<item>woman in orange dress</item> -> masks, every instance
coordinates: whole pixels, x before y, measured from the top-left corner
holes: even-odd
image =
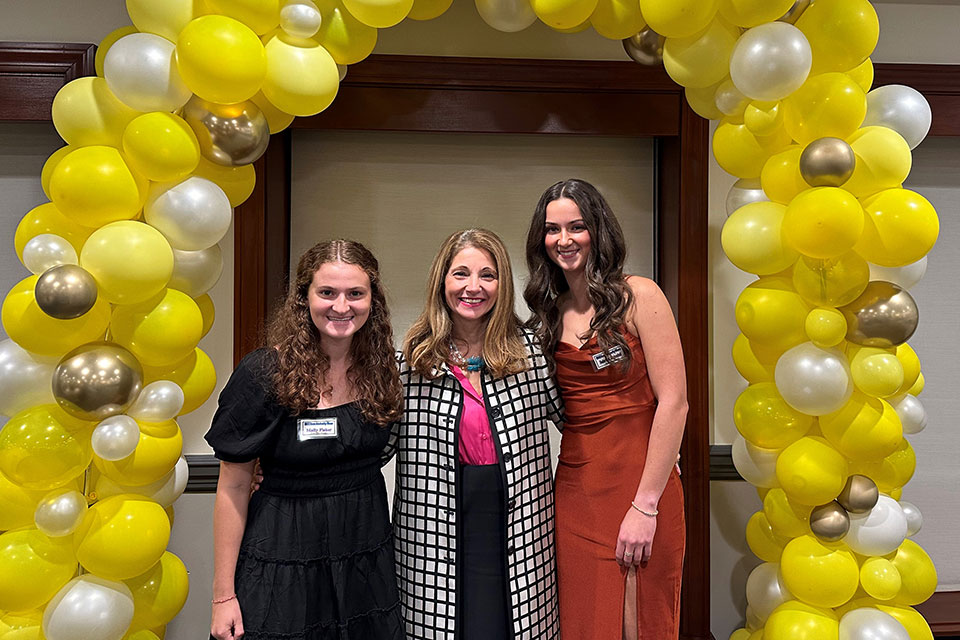
[[[683,357],[676,325],[668,302],[653,280],[623,274],[625,247],[622,230],[602,195],[586,181],[571,179],[552,185],[539,200],[528,234],[526,252],[530,278],[524,293],[543,352],[554,356],[556,379],[563,396],[566,417],[556,478],[556,534],[561,634],[564,640],[666,640],[678,637],[681,574],[685,540],[682,490],[676,463],[687,411]]]

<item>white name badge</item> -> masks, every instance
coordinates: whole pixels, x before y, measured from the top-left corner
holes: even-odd
[[[331,418],[315,419],[298,419],[298,440],[303,441],[319,439],[336,438],[338,435],[338,424],[336,416]]]
[[[595,371],[601,370],[611,365],[624,359],[624,354],[622,348],[619,346],[614,346],[604,352],[602,351],[597,353],[592,356],[592,364]]]

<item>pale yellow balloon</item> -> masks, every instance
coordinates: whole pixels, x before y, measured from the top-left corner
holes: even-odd
[[[267,120],[268,126],[271,134],[277,133],[287,128],[294,121],[295,116],[282,111],[275,106],[265,97],[261,91],[251,98],[251,102],[257,105]]]
[[[556,29],[571,29],[587,21],[596,9],[599,0],[531,0],[531,5],[538,18],[547,25]]]
[[[640,3],[636,0],[598,0],[596,7],[590,17],[590,21],[597,33],[606,38],[620,40],[631,36],[643,29],[646,25],[640,10]]]
[[[126,8],[131,20],[139,31],[159,35],[175,43],[180,32],[196,15],[194,8],[195,0],[163,0],[159,2],[155,0],[126,0]]]
[[[836,346],[842,342],[845,337],[847,329],[846,320],[842,313],[833,308],[818,308],[810,311],[805,321],[805,330],[807,335],[815,345],[825,348]]]
[[[782,352],[772,349],[750,341],[746,336],[740,333],[735,340],[732,349],[732,359],[738,371],[750,384],[773,381],[776,362]]]
[[[447,11],[452,4],[453,0],[414,0],[413,6],[407,16],[407,18],[420,21],[430,20],[438,17]]]
[[[101,297],[115,304],[130,304],[143,301],[160,292],[166,285],[172,275],[174,263],[173,252],[168,242],[159,231],[144,223],[133,221],[121,221],[104,226],[93,233],[87,241],[80,254],[80,265],[94,276],[97,281]]]
[[[139,173],[150,180],[161,182],[171,182],[184,177],[196,168],[200,158],[200,148],[195,134],[188,124],[180,117],[171,113],[153,112],[138,116],[128,124],[123,134],[123,151],[130,166]]]
[[[758,137],[753,134],[744,123],[726,117],[715,130],[712,145],[715,157],[720,167],[730,174],[740,178],[755,178],[760,176],[764,165],[770,157],[786,149],[790,144],[790,137],[782,128],[770,136]]]
[[[231,207],[236,207],[246,200],[253,192],[256,181],[256,174],[253,164],[249,164],[235,167],[227,167],[213,163],[201,157],[198,165],[193,174],[207,179],[215,183],[222,189],[229,199]]]
[[[361,22],[350,13],[339,0],[325,0],[317,3],[321,12],[322,20],[320,28],[314,38],[332,55],[337,64],[344,65],[354,64],[363,60],[372,52],[377,43],[378,30]]]
[[[119,484],[129,486],[142,486],[159,480],[174,468],[182,453],[183,438],[181,430],[173,419],[162,423],[147,423],[139,422],[140,438],[134,453],[127,457],[117,461],[108,461],[94,456],[94,463],[103,475]]]
[[[921,367],[921,363],[918,356],[911,346],[907,343],[902,343],[896,347],[895,353],[903,368],[904,374],[904,382],[894,395],[897,396],[907,393],[913,393],[912,389],[919,383],[921,390],[923,386]]]
[[[856,165],[853,173],[847,181],[843,184],[843,188],[861,199],[885,189],[900,187],[909,174],[912,166],[912,155],[908,144],[899,133],[887,127],[881,126],[869,126],[860,129],[847,139],[856,156]]]
[[[261,35],[267,33],[278,26],[280,22],[280,0],[205,0],[212,12],[228,16],[245,24],[256,33]]]
[[[701,88],[687,87],[684,90],[685,97],[689,105],[697,114],[706,119],[711,120],[718,120],[723,118],[724,114],[719,109],[716,104],[715,96],[718,87],[730,78],[726,77],[716,84]]]
[[[666,37],[685,37],[690,36],[706,28],[717,12],[720,0],[643,0],[642,11],[645,19],[650,27],[657,33]]]
[[[712,85],[724,79],[729,72],[729,59],[740,35],[738,29],[721,20],[713,20],[705,30],[686,37],[667,38],[664,45],[663,54],[664,68],[674,81],[685,87],[704,87]],[[772,133],[772,128],[767,134]]]
[[[826,137],[834,137],[845,139],[856,131],[862,123],[866,114],[866,94],[854,80],[842,73],[824,73],[819,75],[810,76],[801,87],[783,101],[785,129],[794,140],[804,146],[819,138]]]
[[[122,102],[112,93],[104,79],[100,77],[83,77],[72,80],[61,88],[57,93],[52,104],[51,113],[54,125],[61,137],[70,145],[76,147],[98,145],[119,147],[123,130],[139,113]]]
[[[874,66],[871,59],[869,57],[859,65],[845,72],[851,77],[865,93],[869,92],[872,86],[875,74],[874,70]]]
[[[760,278],[742,291],[736,302],[735,315],[738,326],[747,338],[766,347],[783,351],[806,340],[804,328],[806,317],[811,308],[793,288],[789,279],[778,276],[766,276]]]
[[[719,6],[719,13],[726,20],[732,24],[747,28],[774,21],[783,16],[794,5],[794,0],[721,0]]]
[[[815,506],[829,502],[835,498],[843,488],[848,474],[848,464],[846,459],[823,438],[811,436],[806,436],[787,446],[776,460],[776,476],[789,499],[800,504]]]
[[[339,86],[339,73],[336,62],[327,50],[314,40],[292,38],[282,33],[278,33],[266,43],[267,71],[262,89],[264,96],[280,110],[298,116],[310,116],[320,112],[330,105],[336,96]]]
[[[783,242],[782,225],[786,209],[784,205],[774,202],[754,202],[745,205],[736,210],[725,221],[721,234],[721,244],[724,252],[733,264],[744,271],[760,275],[774,274],[789,268],[799,257],[798,251]]]
[[[852,344],[848,346],[847,354],[850,360],[851,376],[856,387],[866,394],[878,398],[892,397],[904,383],[904,375],[903,366],[897,358],[893,349],[884,349],[873,347],[862,347]]]
[[[342,0],[348,11],[364,24],[377,28],[386,28],[396,25],[408,15],[413,5],[413,0]]]
[[[63,215],[54,204],[48,202],[32,209],[22,218],[16,229],[14,240],[14,244],[17,256],[23,262],[23,249],[31,239],[41,234],[53,234],[65,238],[79,254],[85,242],[94,229],[79,224]]]
[[[858,392],[840,409],[832,413],[820,416],[819,423],[823,434],[834,447],[852,461],[870,461],[879,460],[893,453],[901,443],[903,436],[902,427],[896,412],[890,404],[883,400]]]
[[[879,600],[886,601],[895,597],[902,587],[902,579],[896,566],[888,559],[880,557],[871,557],[864,560],[860,570],[860,579],[863,589],[871,596]]]
[[[933,205],[920,194],[908,189],[893,188],[884,190],[863,200],[863,208],[866,214],[863,232],[855,248],[868,261],[881,266],[894,267],[903,266],[917,261],[929,252],[939,236],[939,219]]]
[[[764,163],[760,176],[761,185],[764,192],[770,200],[783,204],[788,204],[799,194],[810,187],[803,179],[799,169],[799,161],[803,148],[798,145],[791,145],[783,150],[773,155]]]
[[[830,608],[842,605],[853,597],[859,584],[859,568],[853,553],[843,545],[830,544],[822,542],[812,535],[803,535],[789,542],[784,549],[781,559],[781,574],[785,585],[791,594],[801,601],[819,607]]]

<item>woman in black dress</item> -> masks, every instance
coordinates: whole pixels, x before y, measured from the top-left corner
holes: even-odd
[[[220,394],[219,407],[206,438],[221,462],[214,518],[215,557],[211,638],[257,640],[400,640],[404,635],[393,563],[393,540],[379,458],[390,433],[384,426],[400,417],[403,394],[395,363],[390,320],[375,258],[358,242],[337,240],[316,245],[301,257],[293,285],[269,332],[268,345],[245,356]],[[259,490],[250,498],[251,475],[258,457],[265,477]]]

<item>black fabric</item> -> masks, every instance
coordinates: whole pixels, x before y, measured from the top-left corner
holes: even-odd
[[[379,458],[388,437],[388,430],[366,421],[354,404],[306,411],[299,418],[337,418],[337,437],[298,441],[297,418],[275,404],[267,391],[271,367],[276,360],[272,350],[258,350],[243,360],[220,396],[220,406],[206,438],[219,459],[236,462],[260,458],[265,480],[250,501],[246,525],[237,563],[235,585],[247,640],[400,640],[404,638],[393,560],[393,535],[389,520],[385,486],[379,470]]]
[[[460,631],[457,635],[462,640],[505,640],[513,636],[508,630],[507,591],[505,548],[504,492],[499,464],[486,465],[462,465],[461,470],[462,507],[461,536],[461,577],[459,605]]]

